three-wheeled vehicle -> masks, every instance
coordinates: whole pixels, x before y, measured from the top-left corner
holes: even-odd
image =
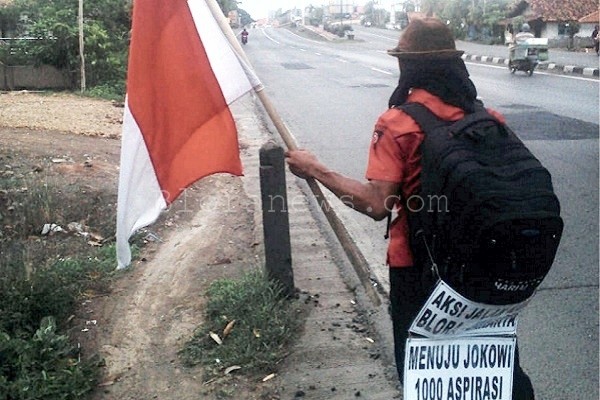
[[[508,68],[513,74],[517,71],[525,71],[530,77],[540,61],[548,61],[548,38],[528,38],[521,40],[517,40],[509,46],[509,61]]]

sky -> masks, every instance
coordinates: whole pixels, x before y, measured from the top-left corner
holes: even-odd
[[[270,0],[243,0],[238,3],[238,7],[248,12],[252,18],[256,20],[268,17],[271,10],[274,11],[280,8],[285,11],[295,6],[299,7],[303,6],[305,2],[301,0],[276,0],[278,1]]]

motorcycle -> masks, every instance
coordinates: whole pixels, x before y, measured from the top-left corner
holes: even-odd
[[[248,41],[248,33],[246,32],[242,32],[241,36],[241,40],[243,45],[246,45]]]
[[[513,75],[516,71],[524,71],[530,76],[533,74],[534,70],[538,65],[540,61],[548,61],[548,38],[529,38],[521,41],[517,41],[509,47],[509,62],[508,67]]]

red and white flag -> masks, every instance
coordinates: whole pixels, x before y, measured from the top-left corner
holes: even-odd
[[[116,235],[118,268],[125,268],[131,261],[129,239],[137,230],[154,222],[163,210],[187,187],[199,179],[214,173],[223,172],[238,175],[242,173],[235,122],[228,106],[235,100],[261,83],[232,48],[211,12],[206,0],[135,0],[134,5],[127,83],[127,93],[123,124],[117,215],[117,231]]]

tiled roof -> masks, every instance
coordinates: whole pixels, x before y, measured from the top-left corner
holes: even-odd
[[[578,21],[581,23],[599,23],[600,21],[600,17],[599,12],[597,9],[596,11],[592,13],[585,16]]]
[[[407,12],[407,17],[409,21],[413,19],[421,19],[426,17],[427,16],[425,13],[421,12]]]
[[[598,0],[593,0],[527,0],[527,2],[530,6],[530,11],[536,16],[545,21],[564,21],[573,20],[577,21],[583,17],[598,11]]]

